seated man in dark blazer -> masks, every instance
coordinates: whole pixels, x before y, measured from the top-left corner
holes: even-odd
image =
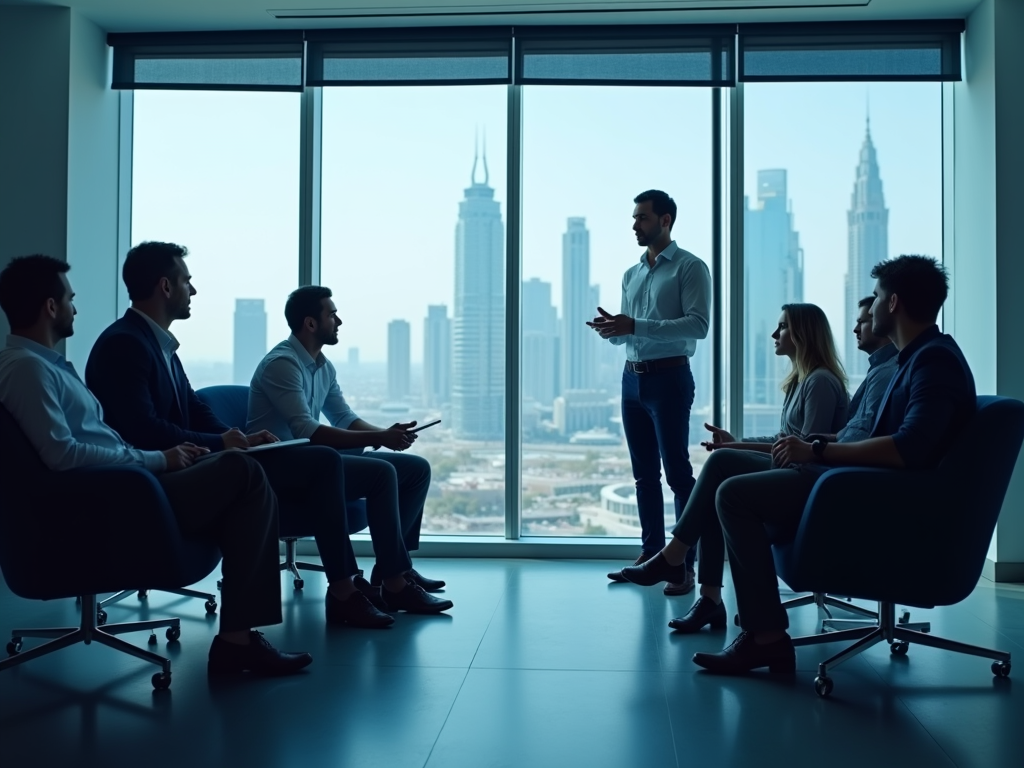
[[[129,443],[144,450],[162,450],[186,442],[215,451],[246,448],[278,440],[267,431],[246,435],[236,427],[224,424],[195,395],[176,353],[179,344],[169,330],[172,322],[190,317],[190,300],[196,293],[184,260],[188,249],[174,244],[145,242],[128,251],[122,274],[132,304],[123,317],[104,330],[93,346],[86,368],[86,383],[102,404],[106,422]],[[330,586],[326,598],[327,622],[382,629],[393,624],[394,618],[376,609],[356,585],[357,567],[349,536],[345,507],[344,476],[338,452],[318,446],[295,446],[252,454],[263,467],[272,488],[280,500],[300,503],[314,515],[314,532]]]

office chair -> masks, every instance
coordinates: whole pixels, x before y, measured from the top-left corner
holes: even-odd
[[[296,590],[304,589],[304,582],[299,569],[324,573],[324,568],[321,564],[296,560],[296,543],[298,539],[312,536],[311,523],[305,520],[304,510],[287,499],[279,497],[280,511],[280,538],[285,547],[284,557],[279,566],[281,571],[289,571],[293,577],[293,585]],[[196,394],[214,413],[221,422],[230,426],[236,426],[244,431],[247,420],[249,387],[237,385],[216,385],[197,390]],[[365,500],[359,500],[345,504],[350,534],[367,528]]]
[[[81,596],[81,619],[79,627],[15,628],[6,647],[9,657],[0,661],[0,672],[75,644],[96,642],[160,666],[161,670],[151,678],[155,689],[165,689],[171,684],[171,662],[167,658],[135,646],[116,636],[124,633],[150,630],[149,645],[157,642],[155,629],[166,628],[165,637],[171,643],[180,638],[180,618],[170,618],[98,626],[96,594],[118,591],[131,584],[144,583],[168,592],[206,577],[220,561],[220,552],[213,542],[183,538],[161,486],[152,474],[137,466],[102,466],[55,472],[47,469],[26,436],[7,410],[0,405],[0,483],[4,496],[0,512],[0,570],[12,592],[23,598],[42,600]],[[24,652],[24,638],[46,638],[50,641]]]
[[[773,534],[773,554],[778,575],[795,590],[837,594],[879,602],[878,619],[869,626],[794,639],[794,646],[853,640],[853,644],[819,664],[814,689],[824,698],[834,690],[830,670],[878,643],[888,641],[892,655],[906,655],[912,643],[993,660],[991,670],[996,677],[1007,677],[1011,669],[1010,653],[937,637],[895,621],[895,604],[927,608],[956,604],[972,593],[980,578],[989,546],[1024,437],[1024,403],[1010,398],[979,396],[977,411],[961,436],[934,470],[922,471],[843,467],[826,472],[814,487],[797,530],[786,535]],[[871,559],[864,557],[863,541],[872,541]],[[984,449],[979,449],[974,437],[984,437]]]

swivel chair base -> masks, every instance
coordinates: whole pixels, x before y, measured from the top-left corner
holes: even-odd
[[[105,625],[107,620],[107,614],[104,608],[109,605],[119,602],[134,594],[138,595],[139,600],[147,599],[149,590],[141,589],[139,590],[123,590],[111,596],[97,602],[96,620],[98,625]],[[190,589],[180,588],[182,589],[161,589],[160,591],[181,596],[205,600],[205,610],[208,615],[215,615],[218,607],[216,595]]]
[[[323,573],[325,572],[324,566],[314,563],[299,561],[296,560],[296,538],[282,538],[285,545],[285,559],[279,565],[279,571],[289,571],[293,576],[293,585],[296,590],[302,590],[304,587],[304,581],[299,573],[299,569]]]
[[[895,656],[903,656],[908,653],[910,642],[963,654],[977,656],[994,660],[991,669],[994,676],[1004,678],[1009,676],[1011,669],[1011,653],[976,646],[935,636],[896,622],[894,603],[881,602],[879,606],[878,621],[873,626],[842,630],[792,639],[794,646],[811,645],[849,640],[857,641],[820,664],[815,682],[815,690],[820,697],[826,697],[832,692],[834,685],[828,674],[829,670],[845,662],[884,640],[890,644],[890,652]]]
[[[813,593],[783,603],[783,608],[788,609],[815,604],[827,615],[822,621],[820,632],[824,633],[859,628],[877,626],[879,613],[853,604],[850,598],[840,599],[824,593]],[[931,631],[929,622],[910,623],[910,612],[905,609],[901,612],[898,624],[904,628],[927,632]],[[830,607],[865,617],[861,619],[837,619],[833,617]]]
[[[7,645],[8,658],[0,660],[0,672],[81,642],[87,645],[96,642],[160,666],[162,671],[153,675],[152,682],[155,689],[162,690],[168,688],[171,682],[171,661],[155,653],[136,647],[114,635],[150,629],[149,645],[155,645],[157,641],[154,629],[166,627],[167,642],[176,642],[180,636],[180,619],[176,618],[112,624],[99,628],[96,621],[96,595],[87,595],[82,597],[81,623],[79,627],[12,629],[11,640]],[[53,638],[48,642],[22,653],[22,641],[24,637]]]

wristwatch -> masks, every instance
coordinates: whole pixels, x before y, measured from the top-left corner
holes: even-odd
[[[820,459],[823,458],[824,452],[827,445],[827,441],[820,439],[815,439],[811,444],[813,453],[815,457]]]

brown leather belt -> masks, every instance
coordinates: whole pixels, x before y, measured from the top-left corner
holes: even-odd
[[[688,364],[688,360],[687,356],[676,356],[646,361],[626,361],[626,368],[636,374],[649,373],[654,372],[658,370],[683,366]]]

